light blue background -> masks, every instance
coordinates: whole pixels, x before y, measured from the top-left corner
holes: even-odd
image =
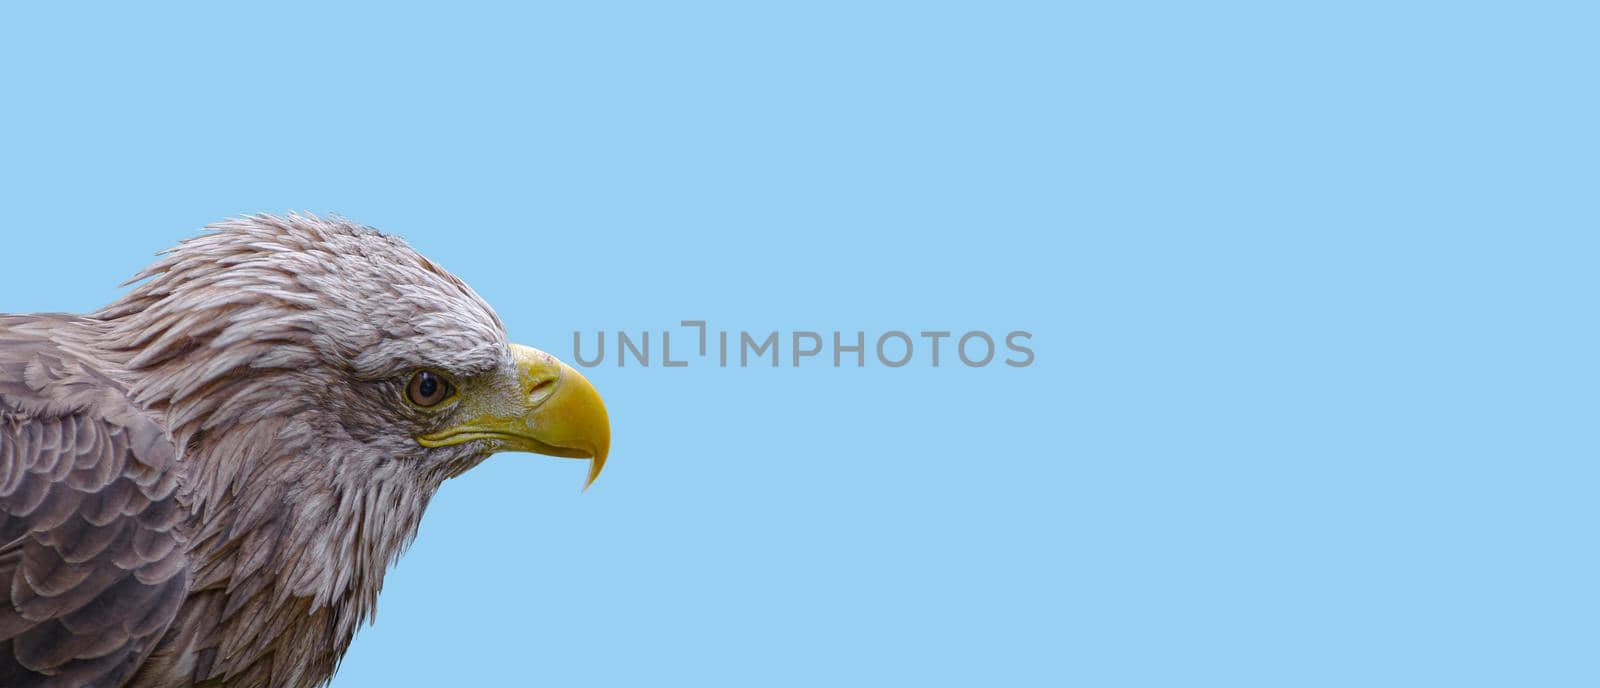
[[[1038,362],[1030,368],[776,369],[593,369],[615,425],[614,460],[593,490],[581,495],[582,463],[504,455],[444,488],[332,685],[795,686],[851,685],[1325,686],[1600,686],[1596,442],[1596,16],[1545,3],[1118,3],[1115,11],[1004,3],[583,4],[349,9],[7,9],[0,13],[0,311],[92,310],[155,252],[214,220],[253,211],[333,211],[399,234],[470,282],[501,312],[515,339],[569,356],[572,330],[652,330],[700,317],[719,329],[1031,329]]]

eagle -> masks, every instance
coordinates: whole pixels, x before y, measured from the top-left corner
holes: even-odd
[[[252,215],[222,222],[162,253],[121,298],[91,314],[0,315],[0,598],[0,687],[314,687],[328,683],[359,626],[372,617],[385,572],[413,539],[426,506],[442,482],[475,467],[497,451],[518,451],[591,460],[586,488],[601,471],[609,451],[610,421],[600,396],[581,373],[547,353],[508,342],[501,319],[467,284],[392,236],[338,217]]]

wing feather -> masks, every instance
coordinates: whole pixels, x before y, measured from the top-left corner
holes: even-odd
[[[176,501],[176,449],[161,427],[129,403],[124,389],[83,361],[37,333],[72,324],[66,316],[0,316],[0,543],[0,634],[0,685],[57,688],[118,685],[135,671],[175,616],[187,592],[190,573],[185,544],[176,526],[182,513]]]

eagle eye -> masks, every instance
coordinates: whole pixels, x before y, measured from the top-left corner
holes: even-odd
[[[424,370],[414,374],[406,387],[405,394],[408,401],[418,407],[425,408],[434,407],[454,395],[454,390],[450,383],[440,375],[431,371]]]

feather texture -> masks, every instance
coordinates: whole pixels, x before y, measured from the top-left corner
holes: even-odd
[[[131,675],[175,617],[188,591],[190,561],[178,524],[176,450],[168,434],[126,402],[125,390],[52,342],[25,334],[29,330],[72,327],[70,319],[44,317],[0,318],[0,338],[9,342],[0,352],[0,543],[0,581],[7,585],[9,604],[0,606],[0,686],[42,686],[117,685]]]

